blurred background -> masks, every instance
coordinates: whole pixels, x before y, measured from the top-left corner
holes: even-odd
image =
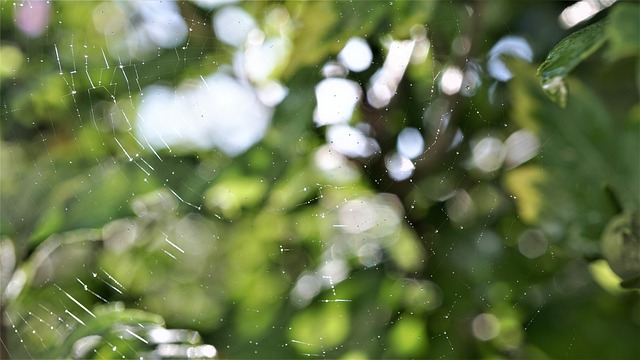
[[[640,250],[638,208],[640,202],[639,9],[638,3],[607,0],[555,1],[252,1],[218,0],[170,1],[2,1],[0,8],[0,101],[2,358],[331,358],[636,359],[640,357]],[[536,72],[556,44],[572,35],[555,53],[553,70]]]

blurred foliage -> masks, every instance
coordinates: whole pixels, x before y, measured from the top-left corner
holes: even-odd
[[[165,358],[214,356],[213,345],[221,358],[590,358],[635,359],[640,357],[640,296],[638,288],[638,212],[640,200],[640,78],[638,4],[623,2],[603,11],[580,30],[561,31],[556,21],[566,2],[309,1],[249,2],[207,8],[206,2],[176,2],[189,28],[188,40],[173,49],[140,43],[129,55],[120,41],[132,36],[138,17],[123,26],[128,2],[51,1],[51,19],[41,35],[31,37],[18,28],[17,14],[30,3],[0,3],[1,176],[1,225],[2,358]],[[251,84],[258,88],[271,79],[288,87],[288,96],[277,106],[264,139],[233,159],[218,150],[148,149],[133,131],[144,89],[153,84],[174,85],[232,67],[239,50],[218,40],[210,22],[224,6],[238,6],[253,17],[265,36],[279,38],[287,51],[266,78]],[[349,124],[365,129],[380,149],[367,158],[346,158],[326,143],[326,128],[314,125],[315,87],[323,78],[323,66],[334,63],[345,43],[354,36],[364,37],[374,52],[371,68],[344,76],[367,88],[375,71],[383,67],[394,40],[424,41],[427,57],[410,63],[389,105],[378,109],[362,97]],[[528,131],[541,142],[538,155],[522,163],[502,164],[486,172],[474,162],[479,142],[489,138],[505,143],[517,131]],[[425,139],[426,153],[413,161],[416,168],[411,180],[394,181],[384,163],[396,151],[398,134],[407,127],[419,128]],[[535,54],[530,64],[517,56],[499,55],[514,77],[503,83],[487,71],[493,46],[507,35],[524,37]],[[477,77],[477,85],[449,95],[439,89],[445,71],[453,65]],[[115,35],[97,31],[99,21],[122,31]]]

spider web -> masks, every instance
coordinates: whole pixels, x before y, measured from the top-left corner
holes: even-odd
[[[496,39],[473,21],[486,6],[429,2],[395,3],[337,2],[270,4],[259,2],[41,2],[3,3],[3,46],[21,50],[23,72],[2,77],[2,134],[3,198],[3,348],[10,358],[75,357],[120,358],[208,357],[279,358],[481,357],[485,347],[509,356],[537,353],[525,344],[545,341],[537,322],[548,323],[547,305],[562,291],[575,291],[590,281],[583,264],[555,258],[557,249],[542,231],[526,226],[501,175],[532,160],[545,141],[510,119],[507,83],[513,76],[504,57],[533,62],[534,52],[523,35],[506,27]],[[570,356],[578,331],[566,324],[566,338],[561,356]],[[36,15],[48,18],[39,34]],[[563,269],[557,277],[548,274],[554,267]],[[332,16],[313,15],[330,8]],[[415,21],[408,15],[420,9]],[[476,45],[486,52],[471,52]]]

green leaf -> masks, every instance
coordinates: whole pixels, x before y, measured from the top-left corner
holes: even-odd
[[[261,178],[243,176],[240,174],[235,174],[218,182],[205,193],[206,202],[207,206],[215,212],[221,212],[227,218],[234,218],[241,215],[243,209],[255,207],[262,199],[267,191],[267,185]]]
[[[85,326],[77,326],[69,333],[67,337],[60,339],[63,341],[58,348],[56,358],[65,357],[70,357],[75,343],[79,340],[88,336],[97,335],[107,339],[112,338],[117,338],[125,333],[126,325],[140,328],[140,324],[162,326],[164,325],[164,320],[158,315],[135,309],[126,309],[116,306],[105,306],[95,309],[94,313],[95,317],[85,319]],[[134,338],[135,341],[141,341]]]
[[[565,78],[575,67],[599,48],[606,40],[606,28],[607,22],[603,20],[576,32],[567,37],[554,47],[545,60],[538,69],[538,76],[541,82],[543,89],[551,99],[562,107],[566,106],[568,90],[566,85]]]
[[[401,318],[392,328],[389,333],[391,351],[401,357],[410,357],[414,354],[424,353],[428,347],[429,343],[425,321],[415,316],[409,316]]]
[[[406,1],[393,2],[369,1],[320,1],[300,2],[290,2],[290,12],[296,15],[296,22],[300,25],[293,40],[293,50],[289,65],[285,72],[285,77],[290,77],[301,67],[317,64],[326,61],[327,57],[334,56],[342,49],[349,38],[357,36],[367,38],[386,17],[390,18],[390,29],[384,29],[395,38],[409,38],[410,29],[417,24],[426,24],[431,17],[438,2]],[[375,42],[376,37],[369,39]]]
[[[151,190],[151,185],[143,180],[145,174],[141,172],[130,163],[124,163],[95,167],[84,174],[74,173],[72,178],[60,182],[53,189],[43,204],[52,204],[42,215],[29,239],[32,245],[38,244],[54,233],[83,228],[99,228],[113,219],[131,215],[130,206],[125,206],[134,192],[127,189],[134,188],[135,192],[142,193]],[[69,172],[78,172],[78,168],[70,168]]]
[[[621,286],[627,288],[640,288],[640,215],[636,212],[634,213],[625,213],[613,217],[607,225],[603,233],[601,240],[602,252],[611,268],[622,280]]]
[[[639,55],[640,49],[640,8],[637,4],[625,3],[621,3],[612,9],[609,22],[606,29],[607,35],[610,41],[607,53],[607,57],[613,61],[626,57]]]
[[[306,309],[298,313],[291,321],[289,335],[293,345],[302,352],[309,353],[319,352],[326,348],[337,346],[343,342],[349,334],[350,328],[350,314],[347,307],[341,304],[331,306],[319,306]]]
[[[516,201],[519,206],[531,205],[530,200],[523,193],[539,194],[540,201],[534,213],[524,219],[541,228],[555,240],[565,240],[565,249],[587,257],[596,257],[600,254],[599,238],[609,219],[617,212],[619,207],[626,209],[637,209],[638,187],[640,173],[637,163],[637,155],[640,148],[640,139],[632,124],[616,124],[599,98],[579,81],[571,79],[570,84],[572,88],[568,105],[564,110],[548,102],[533,75],[533,70],[520,63],[514,65],[516,76],[509,86],[513,101],[512,117],[521,126],[535,132],[544,144],[537,162],[544,174],[523,174],[530,178],[517,178],[518,186],[522,188]],[[621,204],[611,203],[611,192],[620,200]],[[609,194],[602,187],[606,184]]]
[[[293,38],[294,50],[285,77],[290,76],[301,67],[322,62],[327,56],[337,54],[351,36],[362,36],[371,31],[373,27],[385,13],[388,8],[377,3],[372,8],[368,2],[358,2],[347,4],[340,2],[317,1],[319,2],[296,2],[292,4],[291,12],[298,15],[297,21],[301,24],[297,36]],[[347,6],[363,7],[358,11],[354,8],[348,8]],[[341,13],[350,18],[341,18]],[[344,7],[344,11],[339,11]],[[362,14],[367,14],[363,18]]]

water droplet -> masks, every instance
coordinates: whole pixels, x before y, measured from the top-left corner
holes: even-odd
[[[563,77],[559,76],[555,76],[553,77],[542,81],[542,88],[552,100],[562,107],[566,107],[567,96],[568,92],[566,84]]]

